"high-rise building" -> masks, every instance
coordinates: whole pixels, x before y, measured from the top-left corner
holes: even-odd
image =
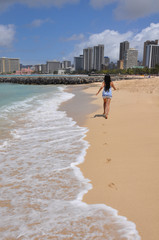
[[[93,66],[94,70],[98,70],[99,71],[101,70],[104,63],[104,45],[101,45],[101,44],[97,46],[94,46],[93,51]]]
[[[144,42],[143,56],[143,66],[146,66],[147,52],[147,46],[150,45],[158,45],[158,40],[153,41],[147,40],[148,41]]]
[[[19,59],[15,58],[10,58],[9,61],[10,66],[9,67],[9,72],[13,72],[18,71],[20,70],[20,66]]]
[[[65,69],[71,67],[71,61],[65,60],[62,62],[62,69]]]
[[[9,63],[8,58],[2,57],[4,58],[0,58],[0,71],[1,73],[5,73],[9,72]]]
[[[45,74],[46,72],[47,74],[47,65],[45,64],[41,64],[41,73]]]
[[[3,73],[12,73],[20,70],[20,66],[19,59],[17,58],[7,58],[4,57],[0,58],[0,72]]]
[[[129,48],[129,42],[127,41],[123,41],[125,42],[121,42],[120,45],[119,57],[118,66],[119,69],[123,69],[125,54],[126,52]]]
[[[138,66],[137,65],[138,51],[135,49],[131,48],[129,49],[125,52],[124,63],[124,69],[133,68],[134,66]]]
[[[61,67],[61,65],[59,61],[48,61],[46,62],[47,68],[47,73],[54,73],[54,72],[59,70]]]
[[[74,57],[74,63],[75,71],[80,71],[84,69],[84,59],[83,55],[78,56],[80,57]]]
[[[41,73],[41,64],[37,64],[35,65],[34,66],[36,74],[37,73]]]
[[[124,60],[125,53],[129,48],[129,42],[127,41],[122,42],[120,43],[120,47],[119,60]]]
[[[145,66],[147,66],[149,68],[153,68],[157,65],[155,64],[159,64],[159,45],[154,45],[150,44],[146,46],[146,61]]]
[[[89,48],[83,49],[84,63],[84,70],[89,71],[93,69],[93,48],[91,47],[87,47]]]

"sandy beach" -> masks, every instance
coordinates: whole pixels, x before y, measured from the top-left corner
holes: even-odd
[[[135,223],[142,240],[157,240],[159,235],[159,173],[159,146],[159,78],[129,80],[123,80],[114,83],[118,90],[113,92],[113,97],[111,101],[110,112],[108,119],[105,119],[102,115],[103,111],[102,107],[103,101],[100,93],[97,97],[95,95],[102,83],[96,83],[85,86],[74,86],[69,89],[77,95],[73,99],[65,104],[62,108],[66,109],[69,115],[73,117],[79,125],[86,126],[89,130],[86,139],[90,144],[84,163],[80,165],[81,170],[86,178],[90,179],[93,187],[84,197],[83,201],[89,204],[102,203],[117,209],[120,215],[124,216],[129,220]]]

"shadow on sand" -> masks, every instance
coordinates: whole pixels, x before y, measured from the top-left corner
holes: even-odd
[[[95,114],[93,118],[100,117],[106,118],[104,114],[96,114],[96,116]]]

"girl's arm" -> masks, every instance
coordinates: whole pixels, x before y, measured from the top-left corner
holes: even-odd
[[[99,89],[97,93],[95,94],[98,95],[101,90],[102,90],[104,86],[104,82],[103,82],[101,87]]]
[[[113,82],[110,83],[111,87],[113,87],[114,90],[117,90]]]

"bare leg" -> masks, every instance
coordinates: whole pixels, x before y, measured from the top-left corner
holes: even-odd
[[[105,115],[106,111],[106,99],[103,99],[103,115]]]
[[[109,98],[107,98],[106,105],[106,113],[105,111],[106,115],[106,118],[108,118],[109,111],[110,109],[110,105],[111,99]]]

